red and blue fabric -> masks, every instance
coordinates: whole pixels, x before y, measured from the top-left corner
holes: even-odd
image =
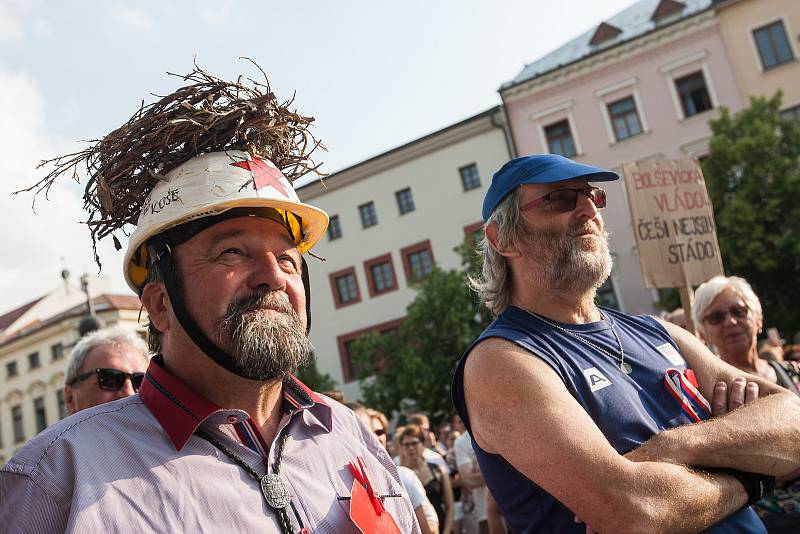
[[[693,371],[690,368],[683,372],[675,368],[668,368],[665,373],[664,382],[665,386],[670,394],[679,404],[682,410],[692,422],[697,423],[707,420],[711,417],[711,408],[709,403],[699,391]]]

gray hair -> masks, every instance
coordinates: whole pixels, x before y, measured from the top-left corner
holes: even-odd
[[[511,274],[510,267],[505,257],[492,247],[485,234],[486,228],[492,223],[497,224],[496,245],[503,250],[514,243],[518,235],[518,228],[520,215],[518,207],[518,190],[516,189],[501,201],[484,225],[484,235],[478,246],[478,252],[482,260],[482,271],[479,277],[469,276],[468,281],[470,286],[479,296],[482,304],[486,306],[496,317],[510,304],[511,294]]]
[[[91,332],[80,339],[73,348],[69,356],[65,376],[65,384],[72,382],[77,375],[90,351],[99,346],[127,346],[140,354],[145,362],[149,362],[149,355],[147,343],[138,335],[129,329],[117,325]]]
[[[756,320],[759,321],[763,319],[761,303],[748,282],[744,278],[733,276],[729,277],[721,276],[715,276],[703,284],[696,290],[692,307],[692,316],[695,326],[700,334],[704,335],[702,319],[706,310],[711,304],[714,299],[726,288],[730,288],[743,299],[747,307],[753,314]]]

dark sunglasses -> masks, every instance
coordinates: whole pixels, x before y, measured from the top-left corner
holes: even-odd
[[[715,326],[723,323],[728,315],[737,320],[741,320],[746,318],[748,314],[748,308],[742,306],[734,305],[727,311],[715,311],[705,316],[704,321],[711,325]]]
[[[576,209],[579,192],[586,195],[592,202],[598,210],[606,207],[606,192],[602,189],[590,186],[583,188],[568,188],[558,189],[531,201],[519,208],[522,211],[545,204],[549,210],[556,212],[568,212]]]
[[[101,389],[107,391],[118,391],[124,386],[126,379],[130,378],[134,391],[138,391],[143,381],[145,373],[141,372],[129,373],[115,369],[109,368],[96,368],[77,376],[68,384],[72,386],[89,377],[96,374],[98,378],[98,384]]]

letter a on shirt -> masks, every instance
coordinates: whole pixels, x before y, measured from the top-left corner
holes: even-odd
[[[591,367],[582,371],[592,392],[595,392],[608,386],[612,385],[612,382],[608,379],[595,367]]]

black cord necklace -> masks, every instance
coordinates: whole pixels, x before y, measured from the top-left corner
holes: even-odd
[[[291,502],[291,498],[288,490],[279,475],[280,466],[285,445],[288,439],[287,425],[280,436],[274,462],[272,466],[272,473],[268,472],[262,477],[240,457],[212,436],[205,430],[199,427],[195,433],[200,437],[206,440],[227,456],[259,484],[267,504],[276,512],[284,534],[292,534],[292,528],[288,513],[288,507]]]

